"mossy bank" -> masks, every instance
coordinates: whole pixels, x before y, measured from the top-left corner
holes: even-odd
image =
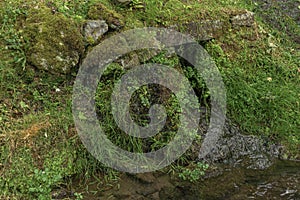
[[[259,1],[245,0],[241,1],[225,0],[212,1],[146,0],[135,0],[127,2],[102,0],[48,1],[14,1],[2,0],[0,4],[0,115],[0,199],[50,199],[57,189],[64,188],[71,192],[65,195],[75,199],[85,198],[85,192],[81,193],[72,187],[72,181],[77,180],[83,185],[92,178],[99,183],[104,191],[112,182],[117,181],[120,173],[104,166],[89,154],[82,144],[75,130],[71,109],[72,103],[72,86],[81,63],[89,51],[100,42],[113,35],[128,29],[146,27],[171,27],[195,37],[214,59],[225,83],[227,95],[227,116],[244,134],[255,135],[271,143],[284,146],[283,159],[300,159],[300,45],[295,34],[300,32],[299,24],[293,18],[288,16],[280,21],[280,26],[272,26],[262,13]],[[109,102],[114,82],[133,66],[143,63],[152,62],[169,65],[180,71],[188,77],[203,107],[209,109],[210,103],[209,93],[201,77],[197,75],[194,69],[176,55],[170,55],[166,52],[143,51],[127,54],[110,66],[101,79],[95,100],[100,122],[104,124],[109,137],[116,144],[129,151],[151,151],[156,150],[168,143],[174,136],[178,127],[178,102],[173,94],[165,88],[157,88],[152,85],[140,88],[134,97],[136,101],[132,109],[133,115],[138,123],[145,124],[149,122],[149,118],[143,116],[148,110],[151,103],[163,102],[169,117],[167,122],[170,128],[157,135],[144,141],[126,135],[119,130],[112,117]],[[173,164],[161,172],[173,172],[197,181],[206,169],[205,165],[196,163],[197,151],[201,141],[200,136],[193,146]],[[99,33],[85,32],[95,25]],[[289,27],[288,32],[282,31],[282,27]]]

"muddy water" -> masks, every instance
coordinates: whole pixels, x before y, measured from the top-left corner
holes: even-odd
[[[223,175],[213,178],[209,179],[202,184],[204,185],[201,190],[203,199],[230,199],[234,200],[243,199],[281,199],[300,200],[300,162],[282,161],[277,161],[273,166],[266,170],[254,170],[239,168],[225,168]]]
[[[100,199],[125,200],[171,199],[178,200],[197,200],[201,199],[214,200],[221,200],[226,199],[230,200],[251,199],[273,199],[300,200],[300,162],[284,161],[278,160],[270,168],[263,170],[256,170],[239,167],[219,166],[205,175],[202,179],[194,183],[183,181],[174,176],[159,172],[135,175],[123,174],[119,182],[113,187],[108,190],[103,191],[95,185],[89,184],[89,193],[87,190],[83,193],[84,199],[96,200]]]

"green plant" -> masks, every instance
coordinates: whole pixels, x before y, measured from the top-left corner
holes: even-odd
[[[0,55],[5,57],[9,56],[9,62],[15,65],[20,66],[24,71],[26,62],[26,58],[24,50],[25,46],[25,42],[23,37],[22,35],[22,31],[17,29],[16,23],[19,17],[26,15],[26,10],[20,7],[16,4],[10,1],[5,1],[5,6],[0,8],[0,25],[1,23],[0,36],[1,41],[0,50]],[[2,55],[3,53],[7,55]]]
[[[82,194],[80,193],[75,192],[74,195],[76,198],[76,200],[82,200],[84,198]]]
[[[69,1],[71,0],[64,1],[60,1],[54,0],[56,1],[49,1],[48,6],[49,4],[52,8],[53,9],[64,14],[69,17],[71,17],[75,19],[80,21],[86,18],[88,11],[89,7],[97,1],[93,0],[89,1],[85,0],[77,0]]]
[[[179,172],[178,176],[183,180],[187,180],[191,182],[194,182],[200,179],[205,173],[205,172],[209,167],[209,165],[207,164],[201,163],[203,162],[199,162],[191,166],[188,167],[190,168],[184,167],[179,167],[180,172]]]
[[[239,125],[241,130],[245,133],[254,134],[263,137],[267,137],[275,143],[289,143],[289,148],[294,152],[295,148],[299,147],[299,143],[300,139],[297,130],[299,126],[299,93],[297,87],[300,82],[297,72],[299,64],[299,59],[296,59],[300,52],[294,50],[295,47],[283,36],[284,39],[279,39],[278,31],[272,34],[266,32],[267,27],[260,27],[261,36],[255,40],[246,39],[256,37],[256,32],[248,32],[244,29],[227,35],[217,41],[213,41],[207,44],[206,48],[215,60],[222,73],[227,90],[227,94],[228,116]],[[243,46],[233,49],[227,47],[234,46],[237,40]]]
[[[132,2],[130,2],[130,10],[135,9],[144,9],[145,7],[144,2],[140,0],[132,0]]]
[[[28,189],[29,193],[35,194],[38,198],[39,199],[43,200],[44,199],[50,199],[51,186],[52,188],[53,186],[53,185],[58,183],[62,178],[62,176],[53,171],[52,172],[47,168],[44,170],[40,170],[36,169],[34,170],[34,174],[32,178],[32,181],[29,182],[29,187]]]

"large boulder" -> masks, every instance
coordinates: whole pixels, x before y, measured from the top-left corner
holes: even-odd
[[[62,14],[57,13],[55,14],[47,7],[32,9],[24,25],[24,34],[29,42],[29,46],[26,52],[27,61],[38,69],[47,71],[53,74],[65,74],[70,73],[71,69],[77,65],[81,55],[84,51],[84,46],[83,37],[80,31],[80,25],[76,23],[71,19],[66,17]]]

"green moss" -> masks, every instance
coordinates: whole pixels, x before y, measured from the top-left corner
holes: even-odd
[[[24,34],[31,46],[27,49],[26,54],[28,62],[40,69],[48,71],[54,74],[59,73],[69,73],[72,67],[77,66],[80,56],[84,50],[83,36],[81,35],[79,26],[71,19],[66,18],[63,14],[53,14],[49,8],[45,7],[40,7],[42,8],[30,10],[28,18],[26,20],[24,28]]]
[[[195,21],[196,22],[203,20],[214,20],[216,19],[223,20],[229,19],[229,16],[244,12],[244,9],[233,6],[229,3],[220,6],[220,2],[205,0],[200,2],[195,0],[188,1],[172,0],[165,0],[161,1],[153,0],[141,0],[139,1],[135,1],[132,6],[127,9],[120,9],[120,12],[127,18],[131,18],[130,21],[136,21],[136,19],[144,23],[144,26],[165,26],[176,25]],[[135,6],[135,4],[139,5],[137,9]]]
[[[125,14],[126,18],[124,20],[125,25],[124,29],[126,30],[135,28],[143,28],[145,26],[143,22],[137,18],[135,14],[132,12],[128,12]]]
[[[108,8],[104,5],[102,3],[98,3],[90,7],[88,14],[88,18],[90,19],[97,20],[101,19],[106,21],[110,27],[114,29],[123,27],[124,25],[124,17],[115,11]]]

